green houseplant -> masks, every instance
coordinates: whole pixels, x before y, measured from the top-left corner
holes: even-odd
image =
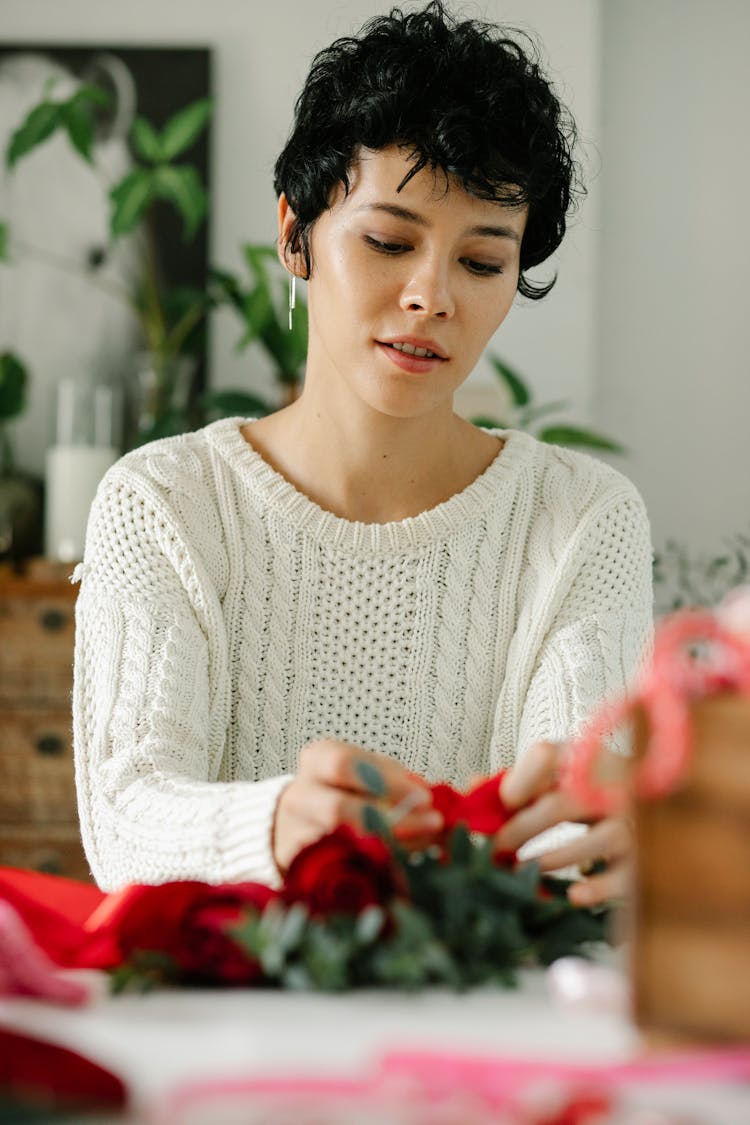
[[[286,325],[285,274],[278,263],[275,247],[247,244],[242,249],[250,278],[245,282],[227,270],[211,268],[204,288],[176,287],[166,291],[160,283],[152,243],[144,239],[143,283],[133,292],[104,278],[91,278],[92,284],[102,285],[128,305],[140,324],[151,377],[147,400],[129,444],[140,444],[228,414],[266,414],[280,405],[243,390],[206,391],[197,400],[190,386],[186,397],[182,374],[207,312],[226,303],[237,313],[241,323],[240,351],[257,342],[271,358],[282,404],[297,396],[307,347],[307,314],[304,300],[298,298],[292,331]],[[205,220],[209,199],[196,167],[181,160],[208,125],[212,109],[211,99],[201,99],[179,110],[159,131],[144,117],[135,117],[130,137],[136,165],[119,181],[110,186],[109,238],[113,242],[143,225],[156,201],[165,199],[181,216],[185,240],[194,238]],[[95,110],[109,101],[108,93],[94,85],[83,85],[69,99],[56,100],[50,87],[40,103],[31,109],[10,140],[5,156],[9,170],[57,131],[65,134],[78,155],[91,164]],[[9,259],[12,253],[28,254],[50,261],[43,248],[14,241],[8,224],[0,221],[0,261]],[[73,271],[80,268],[76,262],[56,259],[52,263]]]
[[[624,447],[614,439],[585,427],[565,421],[549,421],[549,416],[566,410],[569,404],[564,400],[538,404],[527,382],[514,368],[496,356],[488,355],[489,360],[509,403],[502,418],[483,416],[472,419],[475,425],[497,428],[510,428],[523,430],[532,434],[540,440],[549,443],[624,454]]]
[[[36,479],[18,471],[15,464],[13,444],[10,428],[12,423],[25,409],[27,398],[28,374],[26,367],[19,357],[11,352],[0,353],[0,557],[7,556],[17,559],[39,552],[41,545],[41,484]]]
[[[129,136],[136,162],[131,171],[109,187],[109,238],[112,244],[141,225],[157,200],[166,200],[181,216],[185,240],[194,238],[205,218],[208,200],[196,167],[180,160],[205,129],[212,110],[210,99],[200,99],[176,113],[159,132],[144,118],[136,116]],[[152,242],[147,236],[142,241],[142,282],[132,291],[107,277],[87,275],[92,284],[105,288],[130,308],[141,328],[144,343],[154,374],[148,428],[134,436],[138,442],[176,429],[185,418],[175,416],[177,358],[184,353],[188,340],[210,306],[209,293],[183,288],[167,291],[160,285]],[[82,85],[67,99],[54,98],[54,85],[47,84],[41,101],[30,110],[10,139],[4,157],[11,172],[21,160],[56,133],[64,133],[80,157],[93,165],[94,110],[109,103],[109,94],[95,85]],[[0,259],[9,260],[12,254],[30,255],[67,270],[81,270],[79,263],[48,254],[43,248],[15,239],[7,223],[0,223]]]

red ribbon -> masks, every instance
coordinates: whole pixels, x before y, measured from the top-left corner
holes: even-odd
[[[498,832],[514,812],[506,807],[500,796],[500,784],[505,772],[504,770],[472,787],[467,793],[462,793],[444,782],[431,786],[434,808],[442,814],[447,831],[462,822],[469,831],[490,835]]]

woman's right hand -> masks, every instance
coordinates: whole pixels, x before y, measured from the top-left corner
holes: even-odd
[[[432,808],[432,795],[427,782],[412,774],[394,759],[341,741],[323,738],[306,745],[300,753],[298,772],[282,792],[277,805],[273,831],[273,851],[277,866],[283,875],[300,849],[345,823],[360,831],[364,830],[364,809],[374,804],[385,816],[403,802],[406,810],[394,826],[394,834],[404,846],[423,847],[439,838],[443,825],[442,815]],[[376,798],[360,779],[356,767],[358,762],[368,762],[380,772],[385,788],[384,796]]]

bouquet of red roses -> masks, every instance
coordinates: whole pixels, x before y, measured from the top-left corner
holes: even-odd
[[[134,885],[107,896],[92,886],[50,876],[0,869],[0,899],[5,899],[9,917],[0,919],[0,989],[61,999],[56,966],[105,968],[111,972],[115,990],[178,984],[338,990],[379,986],[413,989],[436,983],[460,988],[482,983],[512,984],[518,965],[545,963],[605,939],[607,912],[573,907],[566,898],[567,882],[541,876],[536,865],[515,866],[515,855],[496,855],[492,837],[508,816],[499,798],[499,777],[490,778],[464,795],[445,785],[433,785],[433,802],[443,815],[446,826],[443,846],[415,854],[402,850],[377,805],[384,783],[375,769],[365,764],[360,775],[373,797],[362,834],[344,825],[303,849],[291,863],[280,891],[251,882],[218,886],[186,881],[153,886]]]
[[[367,810],[364,835],[344,825],[302,850],[291,864],[279,892],[253,883],[216,887],[194,882],[130,888],[106,900],[100,922],[115,936],[119,960],[113,975],[117,989],[172,983],[272,986],[286,988],[335,990],[382,986],[414,990],[433,983],[461,988],[483,983],[514,984],[514,969],[523,964],[545,964],[606,937],[607,911],[574,908],[566,898],[567,882],[541,876],[536,864],[516,867],[514,855],[496,856],[491,836],[507,818],[499,797],[499,776],[461,795],[446,785],[433,786],[433,801],[443,814],[447,828],[444,847],[413,855],[396,843],[389,824],[373,803]],[[377,800],[382,782],[371,766],[365,766],[362,778]]]

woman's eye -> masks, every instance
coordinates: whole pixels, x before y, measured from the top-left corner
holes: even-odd
[[[463,263],[470,271],[478,276],[496,276],[503,273],[503,267],[498,265],[483,263],[470,259],[462,259]]]
[[[365,242],[377,251],[381,253],[393,255],[401,253],[409,249],[406,244],[379,240],[371,236],[365,236]]]

